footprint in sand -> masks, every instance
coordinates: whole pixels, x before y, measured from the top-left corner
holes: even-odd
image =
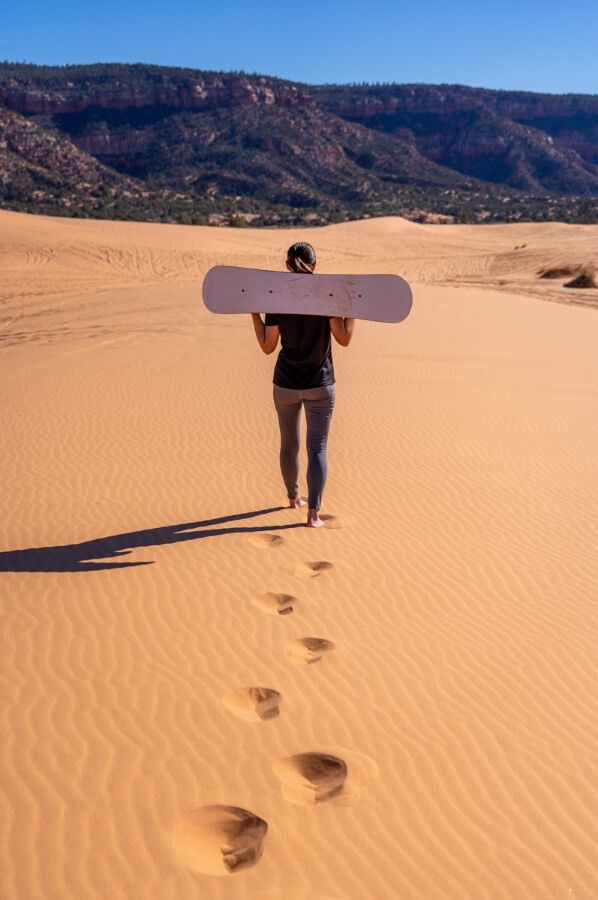
[[[275,775],[280,779],[282,794],[285,799],[298,805],[313,805],[332,800],[341,805],[350,805],[359,797],[364,787],[379,776],[378,765],[367,754],[340,748],[339,749],[299,753],[276,761],[273,767]]]
[[[264,721],[277,717],[280,711],[278,706],[282,700],[282,695],[274,689],[259,687],[245,687],[225,695],[223,702],[226,708],[243,720],[255,722]]]
[[[251,600],[253,605],[272,615],[287,615],[293,612],[294,605],[297,601],[296,597],[285,593],[271,592],[267,592],[258,595]]]
[[[290,652],[292,661],[300,666],[317,662],[321,659],[323,655],[334,649],[334,643],[326,639],[314,637],[306,637],[304,638],[294,639],[287,642]]]
[[[257,533],[250,536],[249,541],[255,546],[265,549],[281,545],[283,543],[283,539],[280,535],[276,535],[267,533]]]
[[[333,568],[333,564],[326,561],[309,561],[307,562],[302,562],[297,565],[295,572],[300,577],[311,578],[320,576],[323,572]]]
[[[315,752],[306,752],[297,754],[277,761],[274,765],[274,771],[282,784],[282,790],[284,798],[299,805],[310,805],[331,800],[342,792],[348,773],[347,763],[341,758],[333,755]]]
[[[180,863],[193,871],[205,874],[225,876],[236,873],[257,863],[262,853],[264,839],[268,829],[267,822],[253,813],[239,807],[223,805],[211,805],[190,810],[179,817],[173,828],[172,836],[175,853]]]
[[[329,514],[320,514],[320,519],[324,521],[326,530],[337,529],[342,528],[342,524],[336,516]]]

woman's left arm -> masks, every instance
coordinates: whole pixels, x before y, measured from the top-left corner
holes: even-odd
[[[251,315],[257,340],[263,352],[270,355],[275,349],[278,343],[279,337],[279,327],[276,325],[265,325],[259,313],[252,313]]]

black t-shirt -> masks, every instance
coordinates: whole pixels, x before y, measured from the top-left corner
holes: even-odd
[[[274,384],[284,388],[305,389],[335,384],[331,347],[331,335],[329,318],[324,316],[288,314],[268,314],[265,319],[265,325],[278,325],[280,332],[282,348],[279,353],[273,378]]]

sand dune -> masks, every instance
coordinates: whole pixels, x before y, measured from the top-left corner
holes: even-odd
[[[598,227],[565,225],[435,226],[385,219],[298,232],[180,227],[40,218],[0,212],[0,339],[2,343],[2,498],[0,569],[3,722],[0,839],[2,897],[12,900],[254,900],[598,898],[597,846],[598,824],[598,560],[598,312],[598,291],[572,291],[537,277],[541,267],[598,262]],[[288,242],[301,238],[315,242],[322,272],[399,272],[414,281],[414,312],[400,327],[359,322],[351,348],[334,348],[338,386],[323,529],[305,530],[302,510],[283,509],[270,385],[274,358],[260,354],[248,317],[213,317],[199,304],[201,277],[215,262],[278,268]]]

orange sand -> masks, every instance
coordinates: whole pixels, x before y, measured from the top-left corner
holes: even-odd
[[[0,846],[3,900],[398,900],[598,898],[598,618],[598,311],[598,291],[569,291],[535,276],[542,265],[598,261],[598,228],[589,226],[420,226],[393,218],[294,232],[199,228],[52,219],[5,212],[0,214],[0,340],[2,344],[2,498],[0,582],[3,657]],[[279,268],[287,245],[297,238],[315,242],[321,272],[398,272],[414,281],[414,312],[400,327],[359,322],[351,348],[334,347],[339,396],[330,443],[330,475],[323,512],[335,517],[319,531],[302,528],[303,512],[283,508],[270,384],[274,358],[261,355],[248,316],[214,317],[200,306],[200,278],[216,262]]]

